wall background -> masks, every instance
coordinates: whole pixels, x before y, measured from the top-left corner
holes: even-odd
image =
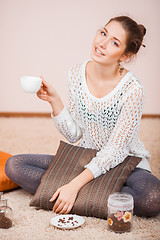
[[[51,111],[49,104],[40,100],[34,95],[24,93],[20,87],[20,77],[24,75],[44,76],[46,80],[54,86],[61,96],[66,104],[67,100],[67,76],[68,70],[73,64],[80,63],[85,60],[90,58],[90,51],[93,39],[98,29],[104,26],[109,19],[117,15],[128,15],[146,26],[147,32],[144,43],[147,47],[141,49],[135,62],[126,67],[132,69],[141,80],[146,90],[146,96],[144,114],[160,114],[160,96],[159,92],[160,88],[160,65],[159,61],[160,47],[159,41],[160,37],[160,31],[159,27],[160,19],[159,11],[160,7],[160,0],[136,0],[132,1],[124,0],[80,0],[0,0],[0,112],[39,112],[46,113]]]

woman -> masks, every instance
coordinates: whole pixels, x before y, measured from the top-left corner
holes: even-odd
[[[57,199],[53,207],[53,211],[62,214],[66,214],[71,211],[79,190],[87,183],[93,179],[105,173],[123,161],[129,154],[141,157],[142,161],[132,173],[127,180],[121,191],[132,194],[135,203],[134,214],[141,216],[154,216],[160,213],[160,182],[156,177],[151,174],[151,170],[149,164],[150,155],[145,149],[143,143],[138,139],[138,134],[142,112],[144,97],[144,88],[134,74],[121,66],[121,62],[126,61],[135,56],[140,48],[143,44],[143,38],[146,31],[144,26],[138,24],[133,20],[126,16],[114,17],[106,24],[104,28],[97,33],[93,42],[91,53],[92,60],[72,67],[69,72],[69,104],[68,109],[65,108],[60,97],[53,87],[42,78],[42,86],[36,95],[41,99],[49,102],[52,108],[52,116],[57,128],[71,143],[76,142],[81,138],[80,146],[100,150],[90,163],[85,166],[85,170],[79,175],[67,184],[59,188],[53,195],[50,201]],[[11,158],[7,161],[6,168],[6,173],[10,179],[17,183],[28,191],[34,194],[40,183],[40,179],[51,162],[54,156],[42,155],[19,155]]]

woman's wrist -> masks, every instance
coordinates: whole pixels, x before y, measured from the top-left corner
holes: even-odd
[[[63,110],[64,106],[60,97],[59,96],[55,98],[53,98],[50,102],[50,104],[52,108],[53,114],[55,116],[59,115],[62,110]]]
[[[89,169],[85,169],[84,171],[72,180],[69,184],[78,189],[79,190],[86,184],[92,180],[94,179],[94,177],[92,173]]]

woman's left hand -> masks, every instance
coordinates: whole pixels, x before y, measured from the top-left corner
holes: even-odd
[[[56,213],[63,214],[68,214],[71,210],[75,201],[79,190],[74,184],[69,183],[57,189],[57,191],[55,192],[50,200],[51,202],[55,200],[57,197],[57,199],[53,207],[53,211]]]

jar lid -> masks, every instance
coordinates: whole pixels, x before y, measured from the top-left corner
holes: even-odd
[[[134,201],[132,195],[127,193],[114,193],[110,195],[108,199],[108,208],[114,208],[118,210],[123,211],[132,210],[134,205]]]

